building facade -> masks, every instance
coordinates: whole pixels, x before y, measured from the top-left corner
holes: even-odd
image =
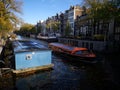
[[[68,11],[68,21],[70,25],[72,31],[71,34],[73,37],[75,34],[75,19],[76,19],[78,15],[82,15],[82,13],[83,9],[78,5],[74,6],[71,6],[69,10]]]

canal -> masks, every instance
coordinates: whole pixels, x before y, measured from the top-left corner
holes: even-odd
[[[68,58],[61,56],[58,55],[54,53],[52,55],[52,62],[54,65],[53,69],[51,70],[44,71],[40,71],[36,73],[24,76],[18,77],[13,77],[6,80],[6,79],[1,83],[0,81],[0,84],[4,83],[7,85],[0,85],[0,90],[39,90],[120,90],[120,80],[119,82],[120,76],[119,69],[120,63],[119,58],[116,57],[118,56],[107,56],[97,53],[97,58],[95,59],[99,62],[95,63],[86,63],[73,61]],[[42,41],[37,41],[43,44],[47,47],[47,43]],[[6,84],[7,83],[9,84]]]

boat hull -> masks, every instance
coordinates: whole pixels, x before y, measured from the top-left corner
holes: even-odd
[[[51,48],[54,53],[60,55],[62,55],[62,57],[66,57],[70,59],[69,60],[77,61],[90,62],[95,62],[96,55],[88,50],[87,48],[81,48],[83,47],[79,48],[81,47],[75,47],[66,45],[59,43],[51,43],[50,45],[49,43],[49,48]]]
[[[74,56],[63,52],[53,51],[52,52],[53,54],[65,59],[71,61],[79,62],[88,63],[96,63],[97,62],[95,57],[90,57],[92,58],[88,57],[84,57]]]

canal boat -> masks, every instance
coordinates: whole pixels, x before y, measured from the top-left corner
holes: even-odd
[[[49,48],[53,50],[53,51],[58,53],[61,54],[66,55],[71,58],[73,58],[77,60],[78,60],[82,61],[80,60],[89,61],[91,62],[92,60],[93,62],[96,57],[96,55],[91,51],[84,47],[76,47],[64,44],[56,42],[53,43],[49,43]]]
[[[41,36],[39,35],[38,34],[37,39],[45,41],[49,43],[53,42],[57,42],[58,40],[58,38],[54,36]]]

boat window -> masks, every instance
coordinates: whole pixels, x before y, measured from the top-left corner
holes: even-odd
[[[77,55],[84,54],[88,54],[90,52],[86,50],[82,50],[84,51],[78,51],[74,53]]]
[[[83,49],[82,54],[88,54],[90,52],[88,50],[84,50]]]
[[[75,52],[76,55],[78,55],[82,54],[82,51],[79,51]]]

